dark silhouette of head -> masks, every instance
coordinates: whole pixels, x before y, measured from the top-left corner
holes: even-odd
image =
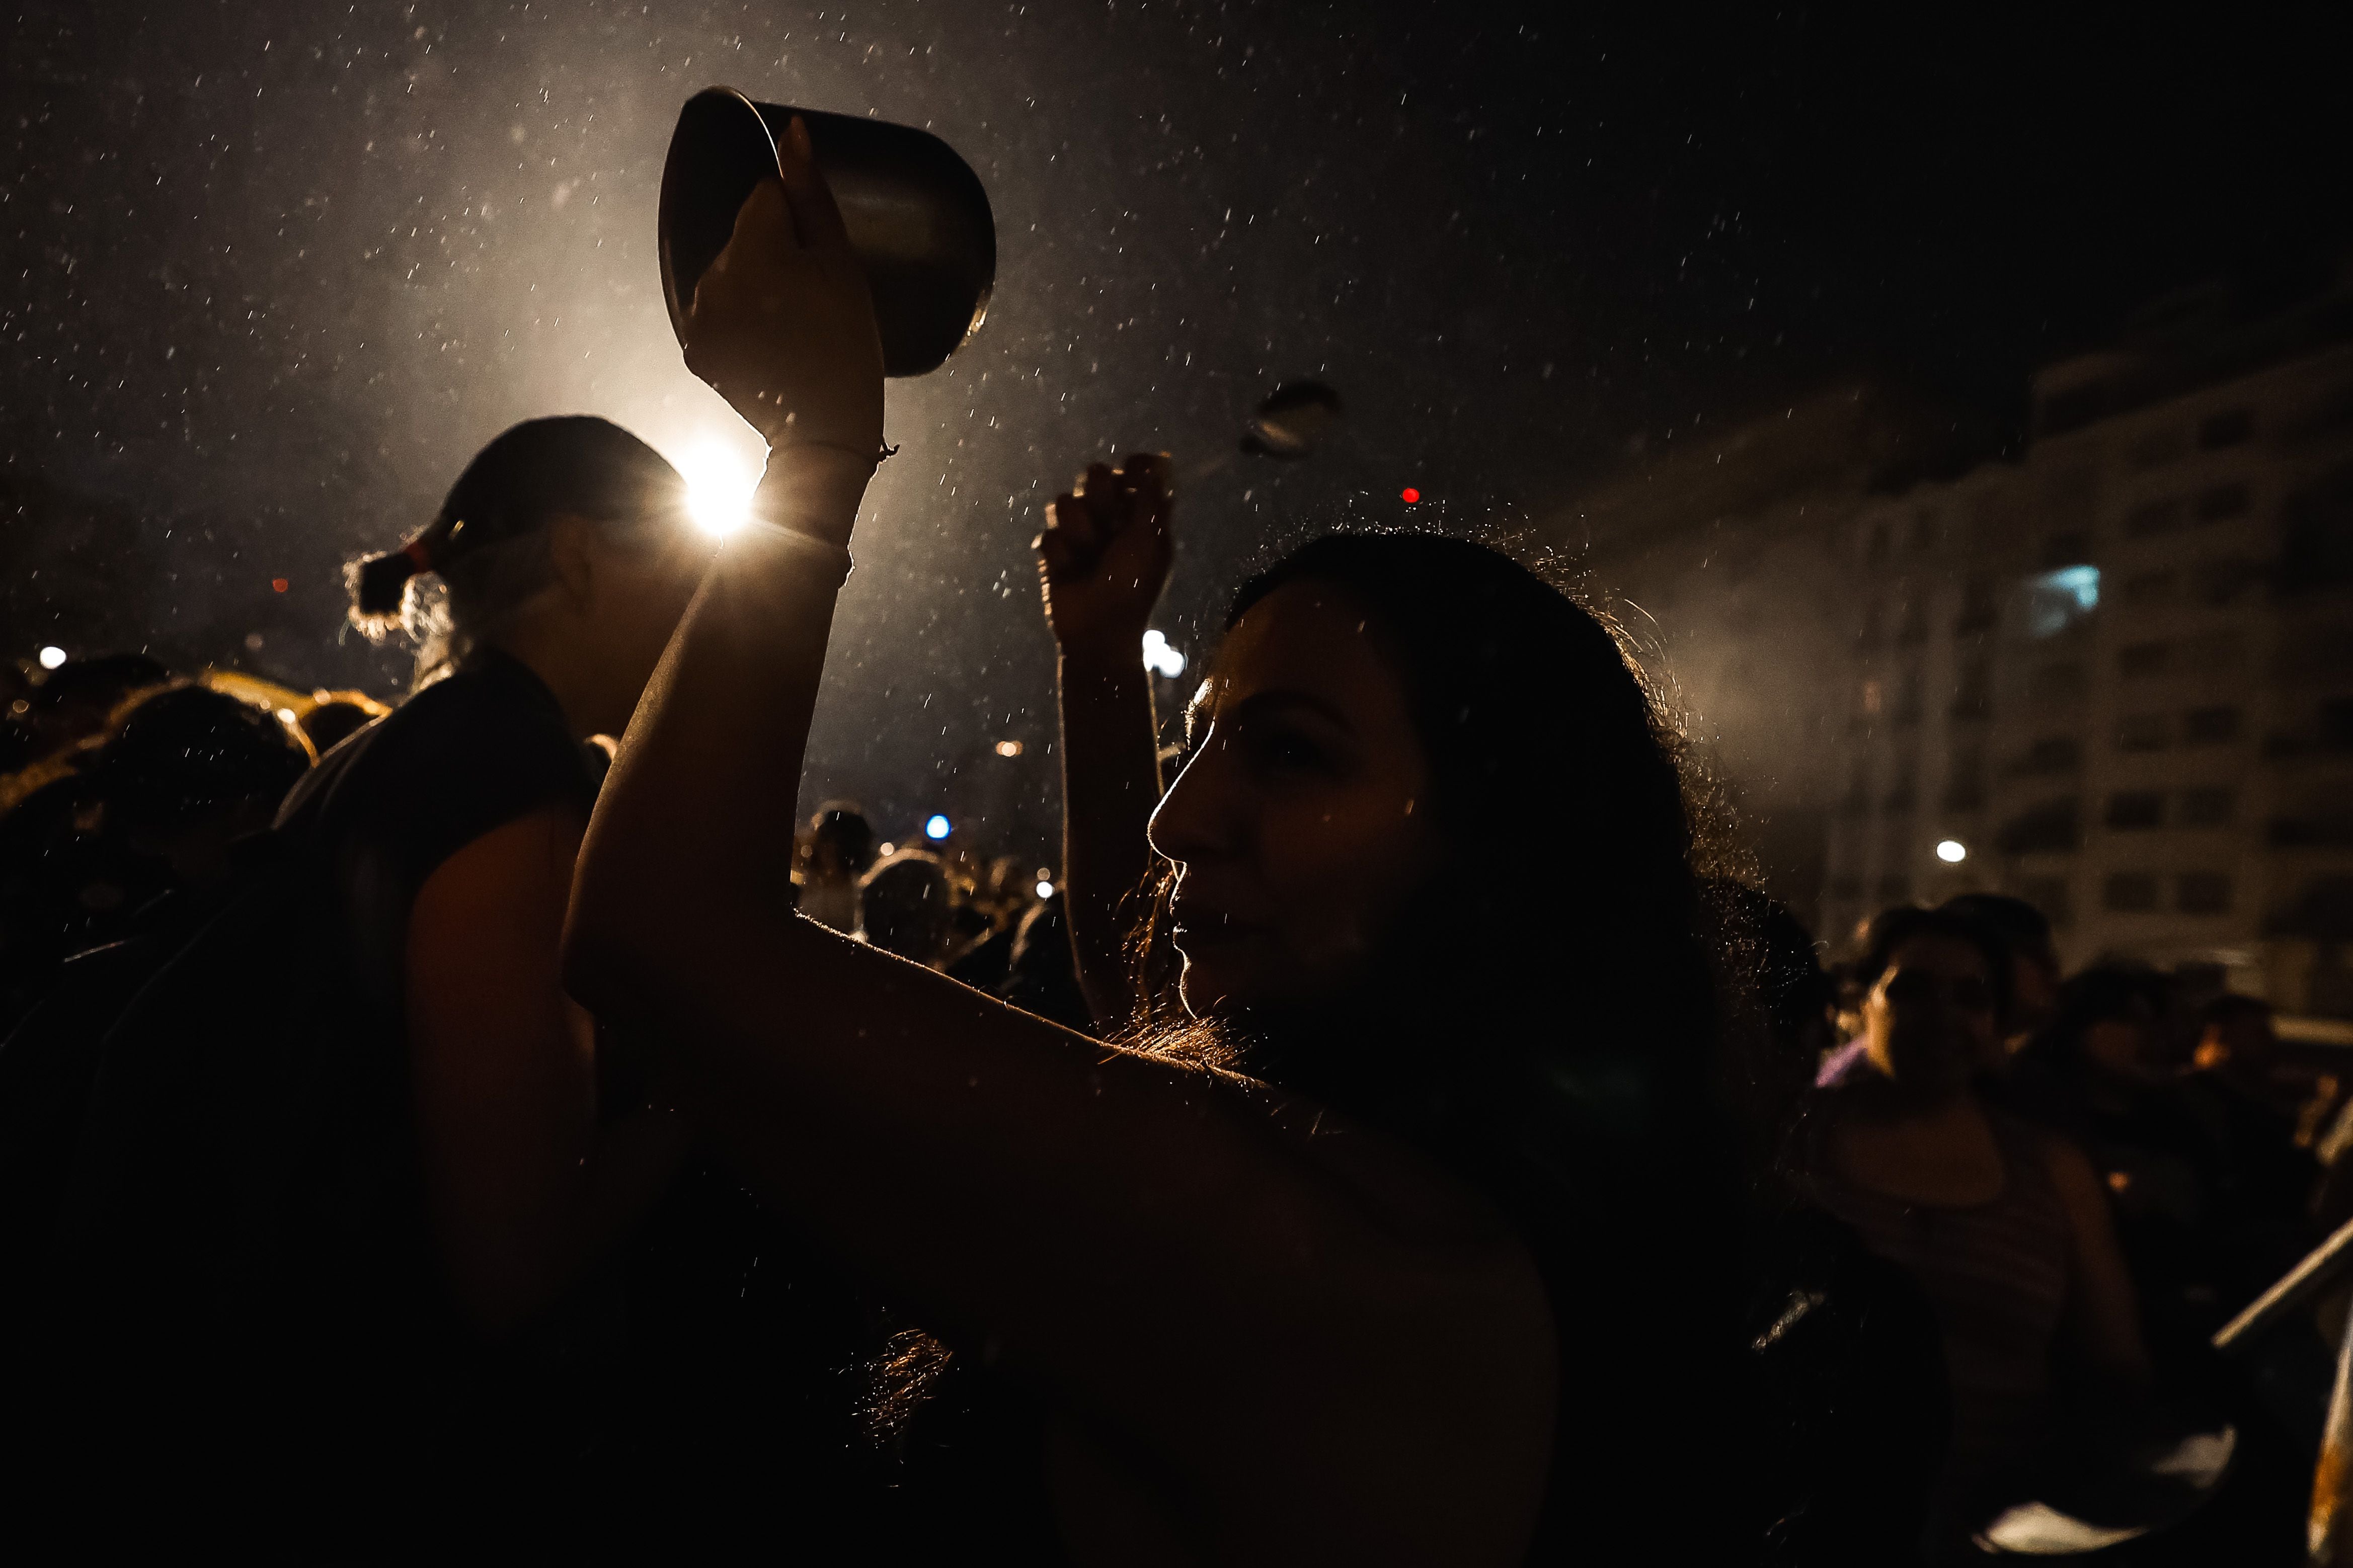
[[[238,836],[268,827],[284,795],[310,766],[311,755],[299,734],[269,710],[199,684],[174,687],[145,699],[129,711],[100,752],[95,777],[110,832],[149,852],[164,856],[183,877],[202,881],[225,870],[227,845]]]
[[[810,822],[811,870],[822,876],[856,878],[867,871],[874,858],[876,840],[871,823],[855,805],[837,800],[819,806]]]
[[[476,650],[512,635],[526,614],[579,576],[574,556],[604,565],[590,631],[575,633],[619,645],[615,685],[641,684],[685,605],[700,572],[687,520],[685,481],[670,463],[637,437],[599,417],[570,416],[525,421],[499,435],[469,462],[432,521],[400,548],[353,563],[346,568],[353,623],[373,637],[405,629],[417,642],[419,680],[463,664]],[[429,573],[447,590],[438,601],[417,595],[415,580]]]
[[[944,961],[951,937],[955,910],[952,886],[944,861],[927,851],[909,849],[897,852],[868,871],[860,883],[860,931],[871,945],[926,965],[936,966]]]

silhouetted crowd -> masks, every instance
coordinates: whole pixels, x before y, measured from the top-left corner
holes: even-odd
[[[1858,1430],[1804,1454],[1816,1512],[1874,1521],[1880,1542],[1934,1523],[2007,1521],[2012,1541],[2090,1551],[2117,1535],[2084,1516],[2054,1521],[2000,1505],[2073,1497],[2077,1516],[2136,1510],[2174,1525],[2173,1561],[2219,1548],[2292,1554],[2348,1297],[2341,1290],[2235,1360],[2215,1351],[2212,1336],[2353,1212],[2353,1072],[2283,1052],[2267,1004],[2191,975],[2109,960],[2065,974],[2048,920],[2023,900],[1989,893],[1886,911],[1854,934],[1852,956],[1823,967],[1815,943],[1778,905],[1726,885],[1719,910],[1769,1061],[1753,1070],[1774,1205],[1746,1295],[1754,1349],[1803,1341],[1806,1319],[1865,1307],[1832,1345],[1803,1352],[1794,1381],[1834,1379],[1801,1399],[1841,1408]],[[146,656],[117,655],[9,669],[0,778],[0,1206],[16,1268],[54,1267],[82,1120],[109,1034],[138,991],[231,900],[294,782],[388,710],[359,693],[318,691],[284,708],[246,677],[174,673]],[[828,802],[796,834],[793,899],[802,915],[1077,1030],[1093,1028],[1051,868],[954,847],[894,847],[849,802]],[[2200,1506],[2132,1497],[2129,1470],[2190,1476]],[[1873,1560],[1818,1543],[1787,1561]],[[601,775],[609,750],[587,744],[584,765]]]
[[[100,1559],[222,1548],[294,1561],[998,1563],[1939,1564],[2064,1553],[2147,1563],[2284,1563],[2299,1555],[2348,1293],[2341,1288],[2217,1337],[2353,1206],[2346,1081],[2284,1051],[2262,1001],[2105,962],[2068,977],[2036,910],[1989,893],[1876,917],[1833,972],[1793,913],[1747,884],[1677,725],[1609,619],[1504,551],[1430,532],[1327,532],[1239,584],[1169,770],[1141,650],[1176,556],[1168,456],[1097,462],[1045,509],[1035,549],[1058,670],[1064,831],[1059,866],[890,844],[847,802],[795,819],[839,594],[883,434],[882,358],[869,289],[797,121],[684,314],[686,360],[770,446],[749,524],[722,549],[691,526],[683,477],[640,438],[585,415],[526,420],[490,442],[410,538],[348,565],[353,626],[416,646],[417,684],[396,707],[115,656],[0,672],[0,1267],[9,1528]]]

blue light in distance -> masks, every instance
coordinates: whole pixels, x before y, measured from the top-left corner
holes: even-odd
[[[2029,637],[2041,639],[2059,634],[2096,609],[2100,602],[2101,574],[2098,566],[2073,565],[2030,577],[2026,583],[2025,629]]]
[[[924,831],[927,837],[934,841],[944,840],[952,833],[952,825],[949,818],[944,814],[934,813],[924,823]]]

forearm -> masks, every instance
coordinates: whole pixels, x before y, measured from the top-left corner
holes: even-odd
[[[1134,1003],[1128,982],[1124,937],[1136,911],[1126,900],[1144,882],[1155,861],[1146,829],[1161,794],[1156,729],[1147,674],[1132,640],[1100,648],[1065,649],[1059,666],[1065,817],[1064,835],[1065,900],[1081,983],[1099,1027],[1109,1030],[1126,1021]]]
[[[566,976],[575,994],[601,1012],[626,1018],[645,998],[610,994],[650,964],[674,964],[714,928],[754,910],[781,910],[791,870],[793,809],[840,579],[839,559],[827,550],[846,543],[871,464],[823,449],[773,460],[754,503],[757,516],[778,526],[748,528],[718,556],[631,720],[590,822],[566,933]]]

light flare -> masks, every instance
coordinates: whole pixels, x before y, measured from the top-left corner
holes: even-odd
[[[675,462],[687,485],[687,507],[691,520],[699,530],[715,539],[724,539],[739,531],[749,517],[750,505],[760,475],[735,449],[715,439],[707,438],[686,449]]]

